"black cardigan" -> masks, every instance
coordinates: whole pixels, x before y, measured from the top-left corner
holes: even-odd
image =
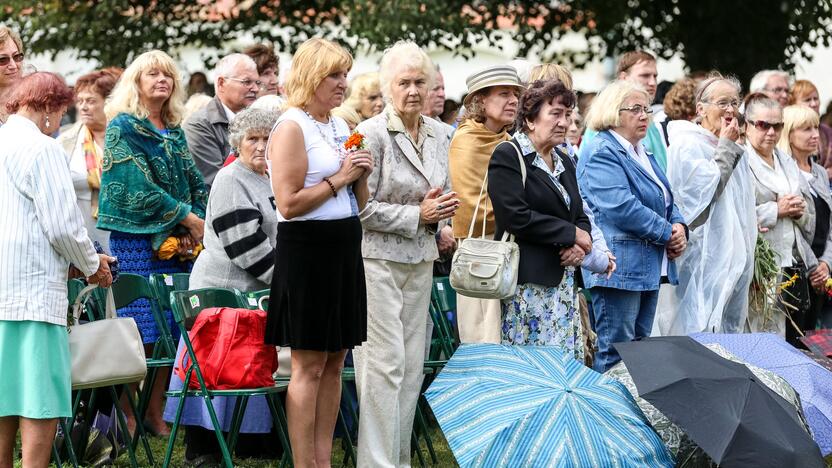
[[[532,283],[550,287],[558,286],[565,271],[560,259],[560,248],[574,246],[576,236],[575,227],[591,232],[590,222],[584,211],[577,183],[575,166],[568,156],[556,152],[563,162],[565,170],[558,178],[569,195],[570,201],[569,207],[547,173],[532,164],[536,154],[523,155],[527,172],[526,184],[524,190],[516,148],[520,148],[516,140],[511,141],[499,144],[495,149],[490,160],[488,172],[488,194],[493,206],[496,223],[495,239],[499,239],[505,230],[514,235],[520,250],[518,283]],[[580,267],[578,270],[576,281],[580,281]]]

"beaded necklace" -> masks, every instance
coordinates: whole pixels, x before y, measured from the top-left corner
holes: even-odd
[[[343,161],[344,157],[344,152],[337,142],[333,143],[326,135],[322,128],[327,126],[314,118],[306,109],[302,109],[307,116],[315,125],[324,142],[335,152],[339,159],[339,161]],[[333,141],[337,138],[337,132],[333,118],[330,114],[329,119],[329,125],[331,129]]]

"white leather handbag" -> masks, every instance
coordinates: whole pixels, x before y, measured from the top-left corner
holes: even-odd
[[[519,247],[514,241],[514,236],[505,231],[499,241],[486,238],[486,216],[483,217],[481,237],[473,238],[474,227],[483,193],[487,184],[488,176],[486,172],[471,222],[467,238],[463,239],[453,256],[450,277],[451,286],[461,295],[470,297],[486,299],[506,299],[515,294],[518,276],[519,254]],[[526,167],[519,149],[512,142],[503,142],[512,146],[516,152],[519,160],[523,185],[525,188],[526,176]]]
[[[146,357],[143,342],[135,321],[131,318],[117,318],[115,314],[115,305],[111,288],[107,289],[105,313],[105,319],[80,324],[79,321],[86,297],[99,286],[89,285],[80,292],[72,306],[72,313],[76,323],[69,327],[69,345],[71,360],[72,390],[83,389],[137,382],[144,379],[147,371]]]

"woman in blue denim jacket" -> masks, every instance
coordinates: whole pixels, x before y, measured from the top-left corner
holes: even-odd
[[[588,127],[599,132],[598,136],[582,148],[577,173],[581,192],[618,263],[617,268],[610,276],[584,273],[585,287],[591,288],[595,330],[599,340],[594,369],[603,373],[621,359],[611,344],[649,336],[655,313],[660,283],[665,280],[676,285],[676,272],[673,260],[685,250],[687,238],[687,227],[673,200],[670,185],[652,155],[646,152],[641,142],[647,131],[651,112],[648,94],[636,84],[618,80],[607,86],[594,100],[586,118]]]

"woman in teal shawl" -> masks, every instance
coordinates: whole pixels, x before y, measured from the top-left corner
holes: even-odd
[[[202,240],[207,194],[205,184],[190,155],[184,133],[180,127],[183,111],[184,96],[178,71],[172,59],[162,51],[150,51],[138,56],[125,71],[113,92],[105,111],[110,122],[106,131],[97,228],[111,231],[110,246],[113,255],[119,259],[122,272],[141,274],[189,272],[193,263],[175,258],[160,260],[157,250],[168,237],[177,237],[183,250],[193,251]],[[119,315],[135,318],[147,346],[155,343],[159,335],[147,300],[139,300],[117,311]],[[163,435],[169,431],[161,416],[162,392],[168,379],[163,372],[155,382],[145,424],[150,432]]]

